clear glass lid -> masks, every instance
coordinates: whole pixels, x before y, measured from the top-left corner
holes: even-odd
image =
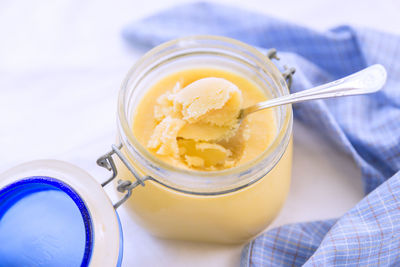
[[[51,266],[117,266],[122,256],[122,236],[117,215],[108,197],[99,183],[87,173],[73,165],[64,162],[52,160],[44,160],[26,163],[13,168],[0,175],[0,266],[30,266],[34,265]]]

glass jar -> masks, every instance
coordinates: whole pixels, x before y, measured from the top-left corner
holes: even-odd
[[[107,166],[117,172],[118,191],[126,194],[118,205],[126,200],[124,207],[136,221],[154,235],[165,238],[222,243],[242,243],[262,232],[277,215],[283,204],[288,192],[291,178],[292,156],[292,107],[288,105],[274,108],[275,117],[278,130],[275,139],[265,152],[250,162],[228,169],[208,172],[182,169],[166,164],[152,155],[135,137],[132,124],[136,107],[151,84],[172,70],[182,68],[205,65],[234,71],[253,81],[270,97],[277,97],[290,93],[284,76],[268,57],[253,47],[232,39],[213,36],[195,36],[170,41],[153,49],[142,57],[129,71],[121,86],[118,104],[118,139],[121,145],[113,150],[118,154],[116,166]]]

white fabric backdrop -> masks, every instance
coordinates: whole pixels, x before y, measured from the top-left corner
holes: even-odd
[[[96,158],[108,150],[115,137],[116,100],[119,86],[125,74],[142,52],[128,46],[121,38],[120,31],[125,24],[182,1],[171,0],[121,1],[78,1],[62,0],[36,1],[2,0],[0,7],[0,172],[22,162],[35,159],[50,158],[69,161],[85,169],[101,181],[109,174],[95,165]],[[281,213],[273,225],[305,220],[322,219],[340,216],[363,197],[359,172],[351,160],[325,142],[322,136],[295,122],[295,136],[294,174],[290,195]],[[221,1],[272,15],[321,30],[340,23],[349,23],[371,27],[400,34],[400,27],[395,27],[400,7],[400,1],[355,1],[333,0],[325,1],[311,0],[295,1],[283,0],[277,1],[265,0],[229,1]],[[241,246],[223,246],[162,240],[151,237],[128,217],[122,208],[120,212],[124,231],[125,245],[123,266],[179,266],[238,266]]]

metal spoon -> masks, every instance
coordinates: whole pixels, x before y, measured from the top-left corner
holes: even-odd
[[[261,102],[243,109],[241,109],[238,119],[239,119],[239,125],[243,119],[248,115],[254,112],[268,108],[277,106],[311,100],[335,97],[355,95],[372,93],[376,92],[382,88],[386,81],[387,74],[385,68],[379,64],[375,64],[360,71],[335,81],[325,84],[306,90]]]

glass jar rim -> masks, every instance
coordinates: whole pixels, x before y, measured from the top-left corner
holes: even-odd
[[[234,167],[222,170],[208,171],[189,170],[173,166],[155,157],[138,141],[134,135],[128,120],[125,110],[126,98],[129,80],[136,70],[148,60],[159,53],[175,45],[182,46],[198,41],[215,41],[233,45],[242,49],[252,54],[267,66],[259,65],[266,73],[270,72],[272,78],[282,91],[282,94],[289,94],[289,90],[285,80],[282,74],[269,58],[254,47],[234,39],[225,37],[208,35],[196,35],[176,39],[166,42],[152,49],[144,55],[130,68],[121,85],[118,101],[117,122],[122,144],[129,149],[134,149],[137,155],[140,155],[146,164],[154,168],[173,173],[189,176],[195,179],[199,179],[228,176],[240,173],[245,173],[249,169],[257,166],[281,145],[285,147],[275,158],[275,162],[261,175],[259,175],[250,181],[240,186],[233,188],[236,190],[252,184],[260,179],[271,170],[283,155],[289,143],[292,129],[292,111],[290,105],[284,106],[285,112],[284,124],[279,130],[273,141],[265,151],[252,161],[244,163]],[[197,194],[208,194],[203,192],[197,192],[193,190],[186,190],[169,184],[156,178],[151,175],[152,171],[144,166],[147,175],[148,171],[153,180],[163,185],[182,192]],[[223,190],[218,192],[210,192],[213,194],[230,192],[233,190]]]

